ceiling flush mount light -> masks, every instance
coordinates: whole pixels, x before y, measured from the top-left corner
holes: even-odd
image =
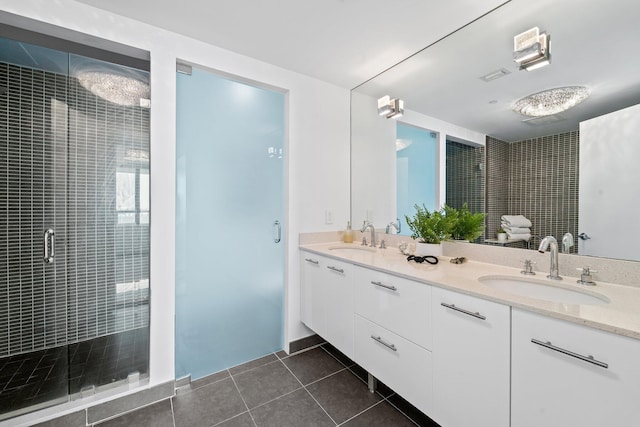
[[[589,88],[581,86],[570,86],[551,89],[529,95],[516,101],[512,108],[515,112],[532,117],[539,117],[553,115],[570,109],[587,99],[590,94]]]
[[[127,106],[140,106],[149,99],[150,93],[149,84],[141,81],[132,77],[101,71],[81,71],[77,76],[79,83],[86,89],[101,98],[118,105]]]
[[[404,113],[404,104],[402,100],[398,99],[391,99],[388,95],[378,99],[378,113],[380,116],[384,116],[389,119],[401,117]]]
[[[519,69],[530,71],[540,68],[549,64],[550,60],[549,44],[550,38],[548,34],[544,33],[540,33],[538,26],[514,36],[514,44],[513,61],[519,64]]]

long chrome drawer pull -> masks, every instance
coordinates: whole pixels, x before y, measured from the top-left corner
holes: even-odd
[[[380,287],[394,291],[397,291],[397,289],[395,286],[391,285],[386,285],[381,282],[377,281],[371,281],[371,284]]]
[[[394,351],[397,351],[397,349],[394,344],[390,344],[386,342],[379,336],[377,336],[371,335],[371,338],[377,342]]]
[[[486,320],[486,317],[482,315],[478,312],[473,312],[457,307],[453,304],[449,304],[442,302],[441,305],[447,308],[466,314],[482,320]]]
[[[595,365],[607,369],[609,364],[596,360],[592,355],[584,356],[580,354],[556,346],[552,344],[548,341],[544,342],[536,339],[531,339],[531,342],[541,346],[564,354],[581,360]]]
[[[331,270],[335,271],[342,274],[344,273],[344,270],[342,269],[337,268],[333,266],[328,266],[327,268]]]
[[[319,261],[313,259],[307,258],[305,258],[305,261],[312,263],[316,265],[320,264],[319,263]]]

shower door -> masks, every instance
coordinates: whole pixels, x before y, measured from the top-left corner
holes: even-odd
[[[148,373],[149,205],[148,201],[149,175],[149,109],[140,105],[140,98],[148,97],[148,72],[0,37],[0,420],[94,393],[96,389],[125,380],[131,373],[135,379]],[[99,82],[111,78],[119,81],[120,89],[100,92]],[[127,77],[139,90],[123,91]]]
[[[24,47],[35,56],[34,49],[2,39],[2,56],[0,63],[0,342],[0,418],[28,406],[42,406],[67,400],[68,355],[65,346],[67,339],[67,270],[65,245],[66,219],[67,123],[68,58],[66,53],[50,50],[41,50],[58,69],[53,72],[21,65],[18,47]],[[10,52],[17,52],[12,58],[7,57]]]
[[[188,375],[196,379],[279,350],[283,348],[284,240],[282,221],[283,211],[283,171],[285,119],[285,96],[281,93],[226,79],[209,72],[193,68],[191,75],[179,73],[177,77],[177,96],[176,293],[176,378]]]

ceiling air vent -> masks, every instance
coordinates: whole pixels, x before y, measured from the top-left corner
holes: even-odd
[[[480,77],[479,78],[485,82],[489,82],[503,77],[510,73],[511,72],[503,68],[498,70],[497,70]]]

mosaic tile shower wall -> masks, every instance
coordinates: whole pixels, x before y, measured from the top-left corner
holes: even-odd
[[[486,190],[487,212],[487,219],[485,233],[485,238],[495,238],[495,233],[500,227],[500,217],[509,212],[509,181],[510,177],[509,168],[509,144],[505,142],[488,136],[486,140],[486,146],[487,154],[486,163],[487,183]]]
[[[509,144],[489,137],[487,138],[488,168],[489,176],[487,190],[487,199],[489,203],[489,228],[493,231],[499,227],[499,217],[504,214],[522,214],[532,221],[533,245],[537,246],[543,236],[551,235],[560,241],[565,233],[570,232],[576,239],[578,232],[579,131],[573,131],[561,134],[525,140]],[[504,182],[508,182],[508,196],[505,203]],[[505,150],[508,151],[508,159],[505,163]],[[577,249],[574,245],[572,252]]]
[[[63,75],[0,62],[0,219],[0,322],[0,357],[47,348],[148,325],[149,234],[148,229],[148,212],[146,223],[125,224],[120,221],[116,203],[118,173],[132,173],[140,183],[140,171],[146,171],[148,183],[148,147],[149,109],[119,106],[97,97],[81,87],[76,80]],[[50,227],[56,231],[56,258],[53,264],[42,263],[43,231]],[[146,163],[126,158],[128,151],[146,149]]]
[[[475,147],[451,141],[446,141],[446,204],[459,209],[466,202],[471,212],[485,212],[485,147]]]
[[[46,266],[42,261],[44,229],[53,228],[62,236],[66,234],[66,128],[67,118],[66,97],[68,85],[67,76],[0,63],[0,169],[0,295],[0,357],[13,354],[65,344],[67,340],[66,274],[67,270],[64,244],[57,245],[57,261]]]

